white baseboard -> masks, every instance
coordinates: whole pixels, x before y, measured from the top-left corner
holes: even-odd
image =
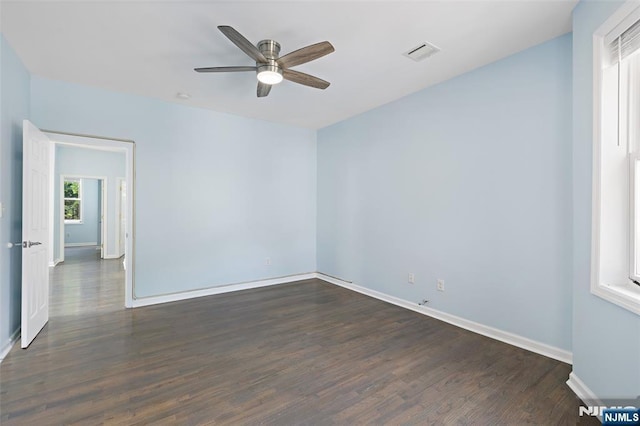
[[[79,243],[65,243],[64,247],[66,248],[75,247],[92,246],[96,246],[99,244],[96,242],[81,242]]]
[[[518,335],[488,326],[453,315],[431,308],[424,306],[374,290],[360,286],[344,280],[321,273],[317,273],[317,278],[322,280],[372,297],[443,321],[459,327],[539,354],[565,363],[572,364],[572,353],[563,349],[559,348]]]
[[[588,406],[603,406],[605,405],[585,383],[572,371],[569,376],[569,378],[566,383],[569,387],[576,395],[579,398]],[[597,415],[598,419],[602,421],[601,415]]]
[[[19,340],[20,336],[20,328],[16,329],[9,339],[9,341],[4,345],[0,351],[0,364],[8,354],[16,342]]]
[[[60,259],[58,259],[54,260],[55,261],[49,263],[49,267],[54,267],[58,265],[61,261]]]
[[[570,364],[572,363],[572,353],[568,351],[509,332],[504,331],[424,306],[377,291],[363,287],[341,279],[317,272],[313,272],[240,283],[231,284],[190,291],[134,299],[132,304],[133,308],[177,301],[200,297],[299,281],[316,278],[360,293],[443,321],[459,327],[539,354],[554,359]]]
[[[604,405],[600,400],[576,374],[572,371],[569,376],[569,378],[566,383],[571,389],[582,401],[586,402],[590,405]]]
[[[103,259],[118,259],[123,256],[116,255],[110,254],[112,255],[104,255]]]
[[[316,273],[305,273],[300,274],[239,283],[225,285],[197,290],[175,293],[164,295],[139,298],[134,299],[132,305],[133,308],[171,302],[200,297],[256,288],[281,284],[288,283],[316,278]]]

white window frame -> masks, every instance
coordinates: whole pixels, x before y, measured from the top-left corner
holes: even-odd
[[[79,219],[64,219],[64,225],[76,225],[83,224],[83,208],[82,204],[83,194],[83,186],[81,178],[63,177],[62,186],[63,194],[63,207],[62,211],[65,212],[65,202],[68,200],[77,200],[80,206]],[[78,182],[78,198],[68,198],[64,196],[64,188],[66,182]]]
[[[640,8],[637,1],[628,1],[619,8],[593,35],[593,153],[592,210],[591,282],[590,289],[592,294],[626,309],[640,315],[640,287],[632,281],[631,277],[635,277],[637,268],[635,260],[637,256],[635,252],[635,230],[637,226],[635,222],[635,204],[640,201],[635,199],[635,195],[640,189],[635,187],[635,160],[638,154],[630,155],[630,174],[628,204],[620,207],[627,210],[631,213],[628,229],[630,240],[626,250],[629,254],[629,276],[620,279],[615,282],[606,282],[601,279],[601,211],[602,207],[601,196],[601,171],[602,125],[603,121],[602,110],[604,96],[602,83],[604,56],[606,52],[606,43],[620,34],[636,21],[640,20]]]
[[[635,281],[636,285],[640,282],[640,221],[638,221],[636,215],[640,215],[640,153],[637,151],[629,155],[630,192],[630,246],[630,250],[629,275],[630,279]]]

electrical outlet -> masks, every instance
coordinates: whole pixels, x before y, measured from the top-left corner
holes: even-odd
[[[413,273],[408,273],[408,283],[413,284],[415,283],[415,274]]]
[[[437,290],[443,292],[445,291],[445,284],[444,280],[440,279],[438,279],[437,282]]]
[[[270,264],[271,266],[271,260],[268,256],[265,260],[265,265],[269,266]]]

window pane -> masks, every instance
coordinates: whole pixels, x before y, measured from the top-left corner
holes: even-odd
[[[79,198],[79,181],[65,181],[64,184],[64,198]]]
[[[65,200],[65,220],[80,220],[80,202],[77,200]]]

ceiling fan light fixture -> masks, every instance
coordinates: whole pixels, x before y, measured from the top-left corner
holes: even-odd
[[[334,47],[328,41],[324,41],[298,49],[283,56],[279,55],[281,45],[273,40],[268,39],[260,41],[256,46],[233,28],[229,26],[222,25],[217,28],[233,43],[248,56],[255,61],[255,67],[249,66],[207,67],[194,68],[195,72],[205,73],[256,71],[258,81],[256,93],[258,99],[267,96],[270,92],[272,86],[281,82],[285,79],[292,82],[319,89],[326,89],[330,83],[317,77],[290,69],[292,67],[306,63],[322,57],[335,51]]]
[[[270,63],[261,64],[257,64],[257,78],[261,83],[271,85],[278,84],[283,80],[282,69],[276,64],[274,60],[270,60]]]
[[[265,84],[272,85],[278,84],[278,83],[282,82],[283,78],[282,74],[276,71],[266,70],[264,71],[259,71],[257,75],[257,79],[261,82]]]

